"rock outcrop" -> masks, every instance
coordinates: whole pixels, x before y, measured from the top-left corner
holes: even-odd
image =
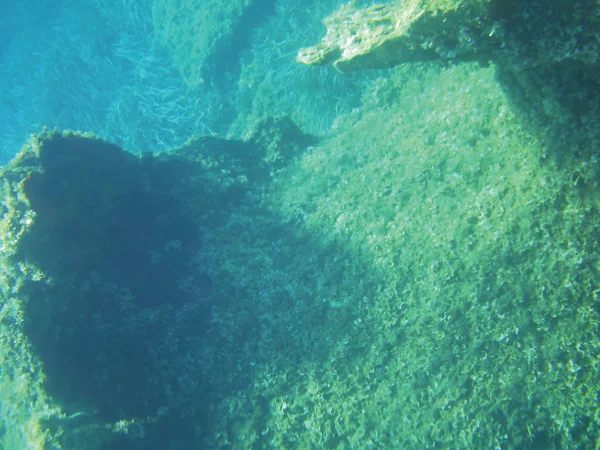
[[[216,0],[154,0],[153,7],[154,29],[161,40],[171,51],[176,66],[189,87],[195,87],[203,85],[207,67],[211,65],[221,67],[234,64],[238,53],[245,43],[244,34],[263,16],[259,13],[272,8],[272,0],[239,0],[224,2]]]
[[[0,304],[0,373],[13,375],[2,383],[10,394],[3,398],[4,406],[14,412],[3,416],[3,444],[13,443],[12,448],[162,448],[185,435],[194,424],[179,416],[188,395],[175,387],[186,363],[170,354],[179,339],[200,339],[208,330],[212,304],[206,300],[219,285],[208,273],[210,268],[192,262],[208,235],[240,207],[260,192],[273,175],[314,140],[301,132],[286,118],[267,119],[247,142],[212,137],[197,137],[171,152],[138,157],[93,136],[73,133],[45,132],[33,137],[20,153],[0,174],[3,207],[0,211],[0,277],[2,281]],[[199,379],[191,388],[200,396],[209,387]]]
[[[600,91],[600,3],[589,0],[558,1],[541,0],[526,2],[507,0],[407,0],[359,9],[348,3],[323,21],[328,32],[318,45],[298,50],[297,61],[309,65],[331,64],[341,72],[388,68],[409,62],[438,60],[448,62],[477,61],[496,64],[499,80],[516,107],[522,111],[526,123],[540,131],[550,147],[568,144],[574,148],[574,153],[592,157],[590,151],[600,140],[598,99]],[[582,129],[589,129],[588,138],[573,143],[571,135]]]
[[[387,68],[407,62],[447,59],[470,60],[488,58],[499,45],[494,22],[489,16],[490,1],[462,1],[446,2],[422,0],[409,0],[396,4],[377,5],[357,10],[352,3],[346,4],[323,21],[328,33],[317,46],[300,49],[296,61],[309,65],[322,65],[332,62],[337,69],[343,72],[366,69]]]

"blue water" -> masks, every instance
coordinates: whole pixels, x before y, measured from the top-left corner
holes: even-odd
[[[192,95],[173,66],[165,49],[158,45],[152,33],[151,2],[144,0],[136,2],[83,2],[64,0],[54,2],[34,1],[3,4],[0,22],[0,52],[2,56],[0,70],[0,162],[4,163],[15,154],[31,133],[39,132],[44,127],[93,132],[134,152],[163,150],[180,144],[193,133],[209,133],[210,120],[200,119],[202,106],[196,95]]]
[[[336,116],[357,106],[362,91],[357,85],[373,75],[340,76],[332,69],[313,70],[299,65],[294,61],[298,48],[318,41],[322,32],[320,21],[341,3],[336,0],[320,3],[317,8],[298,8],[279,1],[275,10],[271,3],[253,10],[251,28],[233,37],[240,49],[227,48],[204,73],[205,84],[196,86],[186,84],[174,62],[172,53],[154,31],[151,0],[90,1],[60,0],[48,3],[41,0],[4,4],[0,26],[0,62],[0,164],[6,163],[19,150],[30,134],[39,132],[43,127],[94,133],[134,153],[149,151],[157,152],[178,146],[192,135],[235,135],[243,137],[248,131],[243,119],[230,131],[238,113],[243,111],[250,116],[249,125],[261,115],[290,114],[308,132],[323,133]],[[258,27],[275,16],[274,25]],[[265,96],[256,107],[254,98],[259,95]],[[268,91],[258,91],[258,84],[264,83]],[[242,69],[241,60],[246,64],[246,71]]]

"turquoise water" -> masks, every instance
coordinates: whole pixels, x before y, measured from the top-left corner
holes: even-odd
[[[576,0],[559,4],[429,0],[401,3],[432,28],[448,13],[441,29],[414,29],[428,37],[419,49],[438,48],[445,59],[414,62],[387,69],[340,73],[330,66],[308,67],[295,62],[298,49],[317,44],[326,32],[321,21],[340,6],[340,2],[257,2],[247,10],[232,2],[182,0],[25,2],[0,6],[0,140],[2,200],[0,220],[0,447],[4,449],[435,449],[600,449],[600,240],[598,67],[596,47],[597,5]],[[228,34],[226,24],[239,14],[244,25]],[[450,29],[466,16],[470,21],[453,36]],[[469,15],[487,6],[492,18]],[[470,44],[487,52],[474,58]]]
[[[10,40],[4,41],[1,77],[2,89],[1,115],[2,119],[2,146],[0,152],[3,162],[8,162],[30,134],[41,131],[42,127],[91,131],[134,152],[164,150],[181,144],[193,133],[210,134],[209,130],[222,131],[217,122],[219,117],[209,117],[204,114],[208,102],[197,92],[190,92],[171,63],[168,52],[157,43],[152,31],[151,1],[77,2],[73,1],[43,2],[28,1],[4,6],[2,28]]]
[[[244,58],[244,65],[252,64],[252,52],[263,52],[259,58],[266,67],[250,67],[248,76],[263,78],[266,72],[279,98],[287,87],[285,104],[267,105],[272,113],[290,113],[301,92],[294,94],[289,87],[290,76],[306,88],[329,85],[333,76],[330,70],[318,75],[303,73],[294,60],[297,48],[313,36],[316,41],[321,30],[318,19],[300,35],[294,36],[289,29],[290,23],[296,29],[306,22],[306,11],[295,11],[296,17],[290,17],[284,4],[277,14],[269,2],[256,12],[251,24],[255,29],[255,36],[246,36],[237,43],[242,46],[234,52],[229,49],[204,71],[205,83],[186,83],[176,63],[177,55],[171,51],[154,28],[154,17],[166,16],[164,12],[152,13],[160,2],[127,0],[82,2],[65,0],[52,3],[29,1],[6,6],[0,30],[11,39],[3,39],[1,82],[2,147],[0,153],[3,162],[10,160],[29,135],[41,131],[42,127],[90,131],[135,153],[165,150],[180,145],[193,134],[226,135],[237,115],[250,112],[256,87],[245,83],[239,58]],[[324,107],[323,118],[305,118],[312,131],[325,131],[335,114],[357,105],[357,97],[343,92],[348,83],[338,81],[335,91],[336,103]],[[318,8],[325,15],[337,6],[334,2]],[[260,19],[273,18],[271,28],[265,19],[259,28]],[[280,27],[278,32],[272,32],[275,25]],[[244,133],[235,127],[232,132]]]

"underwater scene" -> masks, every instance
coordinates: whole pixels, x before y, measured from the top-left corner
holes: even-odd
[[[600,4],[597,0],[229,0],[17,0],[0,6],[0,450],[391,449],[539,450],[600,449]]]

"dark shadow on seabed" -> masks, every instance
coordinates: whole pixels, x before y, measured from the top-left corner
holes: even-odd
[[[36,214],[35,221],[21,243],[18,258],[38,267],[53,280],[49,284],[30,282],[22,290],[28,298],[25,326],[26,332],[43,362],[47,378],[47,391],[70,415],[82,411],[103,423],[115,423],[122,419],[143,418],[153,415],[167,402],[165,390],[153,376],[158,362],[152,352],[166,337],[178,311],[193,298],[177,288],[178,278],[185,277],[189,262],[199,242],[199,234],[193,223],[183,214],[180,201],[171,193],[168,179],[160,185],[153,180],[156,174],[152,159],[141,160],[113,145],[94,139],[53,134],[40,139],[39,166],[23,181],[23,190]],[[210,280],[197,275],[198,293],[210,289]],[[206,311],[197,311],[198,332],[202,332]],[[184,421],[179,421],[173,432],[181,434]]]
[[[116,433],[110,448],[165,448],[171,441],[197,446],[198,431],[210,427],[211,400],[225,395],[232,389],[242,389],[252,378],[251,371],[238,376],[235,381],[201,367],[209,362],[190,359],[206,351],[217,352],[219,343],[208,331],[216,326],[214,311],[247,310],[246,320],[226,325],[235,328],[239,342],[227,342],[228,361],[215,364],[215,370],[236,372],[239,361],[250,357],[259,362],[261,355],[249,353],[248,344],[258,340],[256,322],[258,313],[252,304],[253,286],[241,286],[233,279],[214,279],[210,255],[198,258],[203,252],[203,241],[225,240],[230,246],[236,235],[224,236],[219,230],[236,215],[246,214],[251,223],[256,217],[256,229],[250,224],[246,229],[255,239],[306,252],[306,242],[296,239],[291,224],[283,224],[252,198],[267,185],[270,173],[315,139],[301,133],[287,121],[272,121],[248,143],[203,137],[174,152],[138,158],[102,140],[49,132],[38,137],[39,156],[21,157],[22,187],[36,218],[20,242],[16,259],[39,268],[51,281],[25,280],[20,292],[26,300],[24,330],[42,362],[47,376],[46,389],[67,415],[65,420],[49,419],[46,423],[51,430],[63,429],[62,444],[79,446],[94,433],[103,434],[119,421],[129,421],[129,433]],[[308,317],[298,318],[296,325],[310,327],[328,327]],[[282,346],[293,347],[295,337],[280,337]],[[179,387],[182,378],[194,378],[192,386]],[[325,355],[326,347],[302,355]],[[306,304],[307,311],[326,307]],[[278,301],[299,301],[283,295]]]

